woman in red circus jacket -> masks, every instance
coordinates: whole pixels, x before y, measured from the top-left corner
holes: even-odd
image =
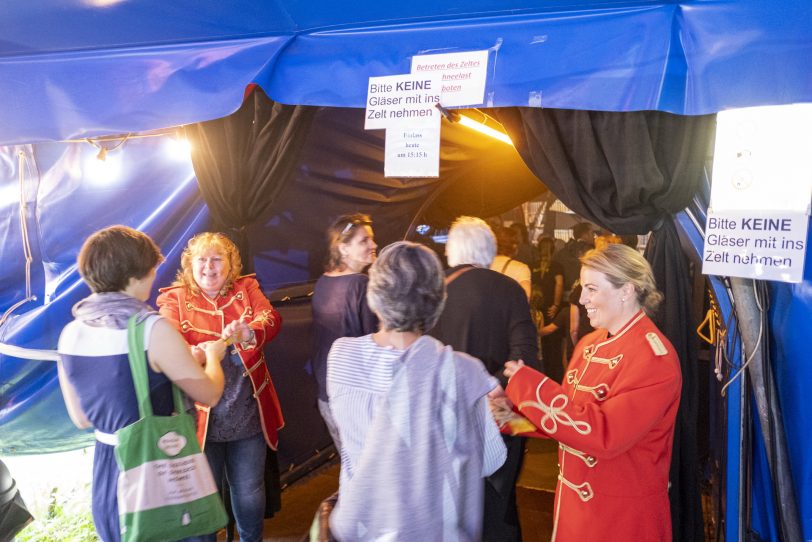
[[[681,389],[680,364],[673,347],[648,317],[663,298],[656,288],[650,266],[637,250],[621,245],[609,245],[602,249],[589,251],[582,259],[581,281],[583,289],[579,302],[585,307],[594,331],[581,339],[576,347],[562,385],[519,362],[507,362],[505,373],[510,379],[506,392],[508,398],[538,429],[536,436],[555,438],[559,443],[559,480],[556,491],[553,541],[563,542],[611,538],[618,540],[671,541],[671,525],[668,486],[674,427]]]
[[[173,285],[162,290],[157,302],[161,314],[178,328],[191,348],[193,355],[202,359],[202,344],[222,338],[234,345],[222,361],[225,378],[225,389],[221,401],[215,406],[198,405],[198,434],[218,485],[222,485],[224,471],[229,483],[232,509],[240,539],[247,542],[261,541],[266,499],[264,476],[267,454],[275,454],[278,442],[277,432],[283,425],[282,413],[263,353],[263,346],[277,335],[281,325],[281,317],[263,294],[254,276],[240,276],[241,264],[238,249],[224,234],[200,233],[190,240],[181,257],[181,268]]]

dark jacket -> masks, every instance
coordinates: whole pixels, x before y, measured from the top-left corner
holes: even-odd
[[[445,344],[451,345],[454,350],[464,352],[480,359],[490,373],[504,385],[506,381],[502,374],[504,363],[509,360],[521,360],[533,367],[539,368],[536,328],[532,321],[526,294],[515,280],[490,269],[473,268],[457,276],[447,287],[447,299],[443,313],[430,334]],[[447,270],[448,276],[461,268],[471,266],[460,266]]]

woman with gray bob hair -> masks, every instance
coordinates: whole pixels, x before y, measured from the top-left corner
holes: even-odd
[[[483,219],[467,216],[461,216],[455,220],[449,231],[446,247],[446,254],[449,266],[454,267],[461,265],[468,264],[484,268],[489,268],[496,254],[496,239],[489,225]]]
[[[385,247],[371,268],[367,299],[382,324],[378,332],[360,337],[345,337],[335,340],[327,360],[327,389],[330,407],[342,443],[338,501],[328,521],[333,537],[344,542],[368,540],[481,540],[485,485],[482,478],[496,471],[505,461],[506,452],[499,430],[490,413],[487,394],[502,389],[479,360],[457,351],[424,333],[434,325],[446,301],[444,276],[438,256],[425,246],[404,241]]]
[[[405,241],[401,241],[388,246],[381,253],[378,259],[370,268],[367,298],[370,308],[379,316],[384,329],[399,331],[411,331],[423,334],[433,327],[442,312],[445,300],[445,287],[442,266],[436,254],[425,246]]]

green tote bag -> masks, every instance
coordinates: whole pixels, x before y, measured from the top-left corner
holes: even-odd
[[[120,470],[117,491],[122,542],[167,542],[215,532],[226,525],[228,519],[206,458],[197,442],[193,417],[184,412],[180,390],[173,384],[174,407],[176,414],[171,416],[153,416],[149,392],[144,343],[144,323],[137,324],[135,315],[128,321],[129,361],[138,401],[140,420],[117,431],[118,443],[113,450]]]

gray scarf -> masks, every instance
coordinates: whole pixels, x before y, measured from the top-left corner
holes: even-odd
[[[73,316],[78,320],[92,327],[103,327],[119,329],[126,329],[129,318],[137,313],[139,322],[147,316],[156,312],[149,305],[121,292],[106,292],[104,293],[95,293],[75,304],[72,309]]]

